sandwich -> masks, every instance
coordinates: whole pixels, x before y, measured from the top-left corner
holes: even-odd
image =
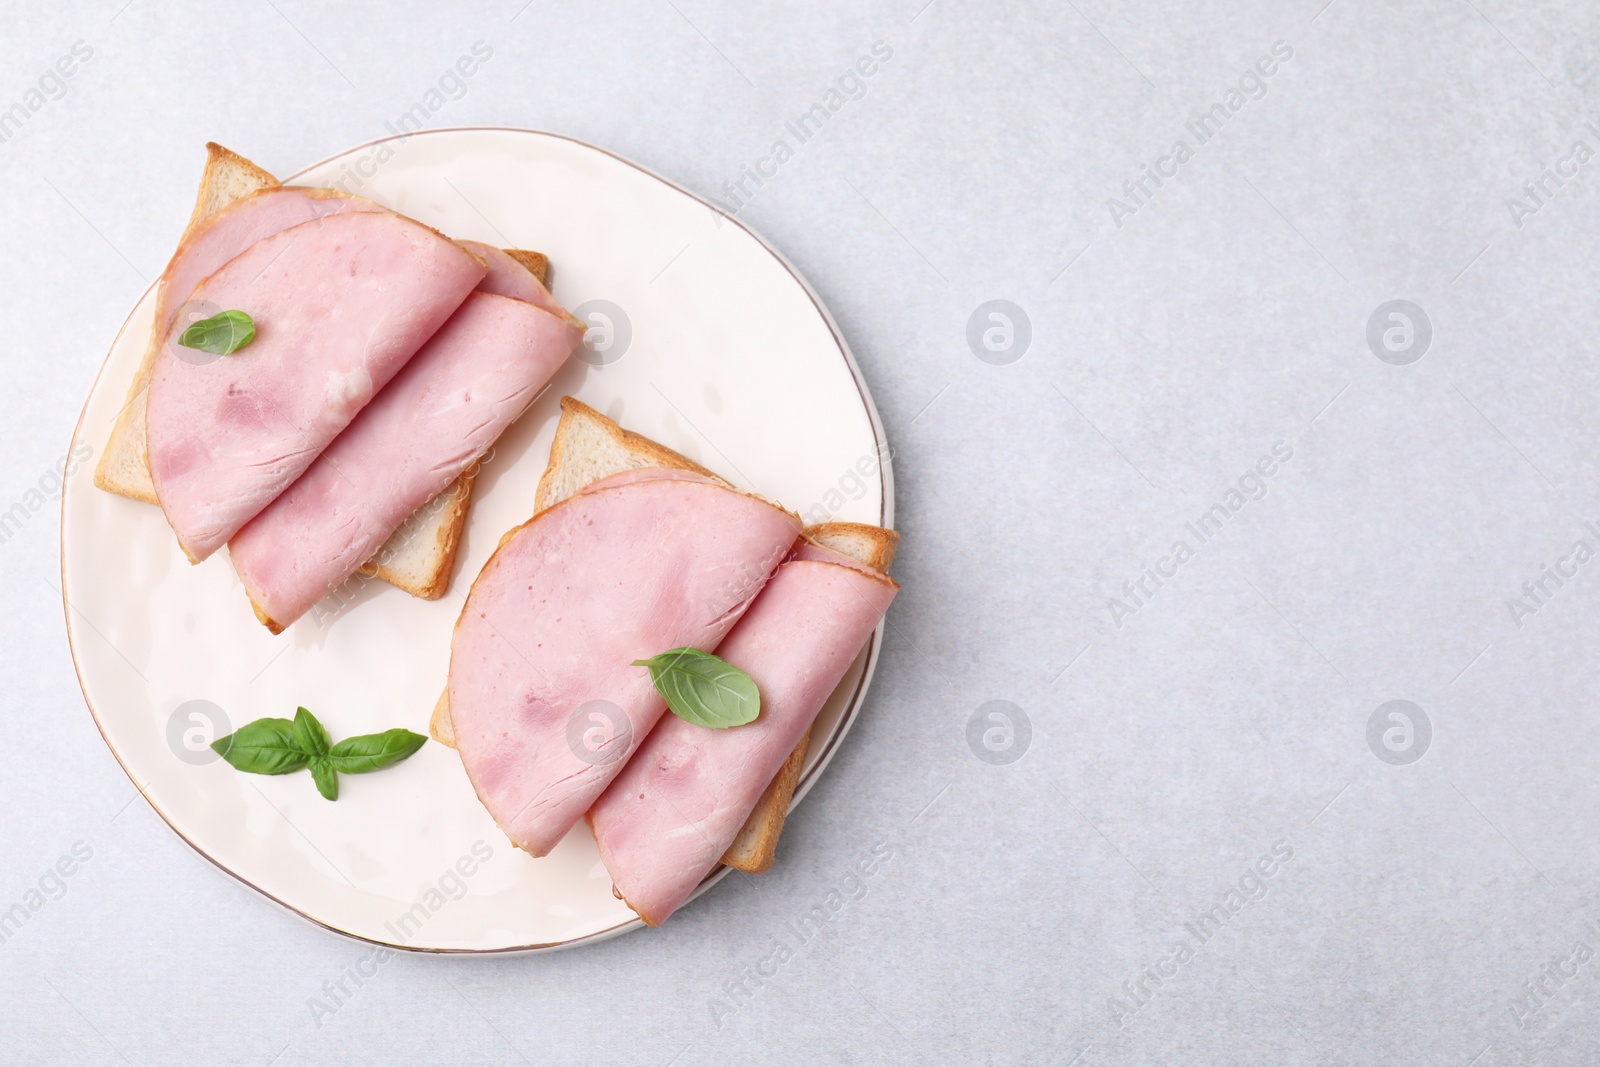
[[[449,731],[478,797],[513,843],[536,857],[546,855],[581,818],[667,709],[647,673],[631,664],[674,648],[714,649],[790,550],[801,527],[797,516],[761,498],[735,489],[715,477],[683,465],[639,467],[604,476],[545,508],[505,536],[474,582],[453,632],[448,683]]]
[[[271,174],[228,149],[208,143],[208,157],[193,213],[177,252],[156,287],[156,315],[146,352],[95,472],[95,484],[105,491],[159,505],[147,455],[147,395],[163,348],[179,314],[195,311],[187,299],[202,281],[254,244],[295,225],[346,212],[384,212],[382,205],[332,190],[281,186]],[[470,500],[474,469],[470,466],[444,489],[415,510],[361,566],[360,571],[428,600],[444,595]],[[547,292],[549,260],[540,253],[522,250],[487,251],[487,246],[461,241],[470,253],[486,261],[489,273],[479,288],[492,293],[495,276],[504,277],[506,261],[520,266],[539,291],[530,293],[519,281],[510,283],[519,292],[503,292],[554,311],[559,307]]]
[[[588,758],[607,764],[609,785],[585,813],[622,897],[652,925],[663,921],[719,861],[750,873],[769,870],[809,746],[810,729],[818,712],[876,625],[897,587],[886,575],[899,540],[895,532],[864,524],[833,522],[808,527],[784,548],[783,561],[740,609],[741,618],[715,647],[718,654],[751,673],[762,690],[763,710],[754,724],[716,732],[664,715],[644,739],[619,737],[634,725],[617,717],[610,706],[597,704],[572,716],[575,733]],[[537,488],[536,505],[539,515],[595,487],[630,478],[691,477],[728,488],[727,482],[679,454],[621,426],[573,398],[565,397],[548,465]],[[681,797],[659,788],[662,763],[697,777],[699,798],[718,797],[713,827],[670,810]],[[435,741],[458,747],[453,705],[454,659],[451,685],[435,705],[429,729]],[[616,827],[645,825],[638,812],[624,812],[623,799],[654,810],[655,829],[626,841]],[[800,671],[772,659],[763,645],[801,657]],[[659,862],[654,880],[635,881],[634,872]],[[566,625],[547,617],[551,630]]]

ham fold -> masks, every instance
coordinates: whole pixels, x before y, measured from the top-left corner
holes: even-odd
[[[526,286],[509,270],[497,279],[494,259],[482,285],[309,467],[304,474],[241,529],[229,543],[230,556],[261,621],[276,633],[293,622],[364,564],[414,512],[466,471],[523,412],[582,339],[583,331],[556,305],[559,315],[521,299],[480,291],[488,288],[549,295],[527,270],[496,249],[509,267],[532,284]]]
[[[237,200],[192,227],[176,250],[156,287],[156,309],[144,359],[139,371],[134,392],[113,433],[113,443],[125,433],[135,445],[141,466],[145,466],[146,422],[146,392],[161,348],[175,319],[199,282],[255,243],[281,230],[322,216],[350,211],[385,211],[374,202],[324,189],[286,187],[269,189]],[[131,483],[124,480],[114,491],[156,504],[147,471],[142,479]]]
[[[237,308],[256,320],[256,340],[232,355],[216,356],[177,345],[187,321],[174,321],[159,355],[147,398],[147,452],[156,495],[186,554],[196,563],[210,555],[293,482],[445,321],[487,274],[487,264],[438,233],[408,218],[385,212],[344,212],[287,228],[253,244],[199,284],[189,299],[208,314]]]
[[[692,472],[652,469],[602,479],[508,534],[472,586],[453,636],[448,692],[458,753],[481,801],[513,843],[537,857],[547,854],[587,810],[666,709],[646,670],[630,664],[676,647],[715,648],[748,606],[775,567],[786,557],[801,527],[793,514]]]
[[[778,771],[803,736],[883,616],[899,588],[890,578],[835,551],[803,543],[778,570],[716,651],[720,657],[750,674],[761,693],[761,711],[755,722],[727,729],[708,729],[667,714],[586,815],[604,863],[624,901],[651,926],[665,921],[715,868]]]
[[[526,301],[563,318],[569,314],[554,298],[547,288],[533,273],[504,250],[481,242],[462,240],[459,244],[484,260],[488,266],[488,273],[478,287],[479,291]]]
[[[174,319],[201,282],[251,246],[279,232],[322,217],[349,212],[383,212],[388,210],[373,202],[327,189],[299,187],[281,187],[253,194],[231,204],[207,218],[193,233],[187,235],[175,252],[162,276],[153,331],[157,343],[164,343]]]

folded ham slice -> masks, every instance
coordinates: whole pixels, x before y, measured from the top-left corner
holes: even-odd
[[[256,322],[256,340],[232,355],[214,356],[177,344],[187,321],[175,321],[160,352],[147,397],[147,450],[156,495],[186,554],[196,563],[210,555],[288,486],[450,316],[487,273],[486,263],[422,224],[389,212],[345,212],[290,227],[252,245],[198,285],[189,299],[209,314],[237,308]]]
[[[566,318],[524,301],[479,291],[471,294],[453,316],[287,490],[245,525],[229,542],[229,554],[261,621],[276,633],[294,621],[369,560],[409,516],[466,471],[523,412],[583,338],[583,331]],[[512,267],[539,285],[527,271],[506,256]]]
[[[651,926],[665,921],[715,868],[778,771],[803,736],[883,616],[899,588],[891,579],[837,552],[802,542],[795,555],[782,565],[715,653],[752,676],[761,694],[761,710],[755,722],[727,729],[708,729],[667,714],[586,815],[619,896]]]
[[[480,799],[512,842],[537,857],[547,854],[581,817],[666,710],[646,671],[630,664],[676,647],[715,648],[792,546],[801,526],[793,514],[692,472],[656,469],[602,479],[508,534],[473,585],[454,631],[448,693],[457,748]]]
[[[543,283],[526,267],[501,248],[475,241],[458,241],[462,246],[486,261],[489,273],[478,286],[479,291],[526,301],[563,318],[569,314],[555,299]]]
[[[156,288],[156,309],[146,350],[127,406],[119,417],[102,470],[128,461],[112,458],[132,446],[140,472],[111,475],[104,488],[151,503],[157,502],[149,483],[146,455],[146,393],[159,353],[173,322],[199,282],[258,241],[287,228],[321,216],[349,211],[379,211],[386,210],[368,200],[342,195],[327,189],[297,188],[273,188],[242,198],[193,225],[167,265]],[[119,446],[119,440],[126,435],[128,442]]]
[[[327,189],[299,187],[279,187],[248,196],[211,215],[183,240],[162,276],[153,333],[160,343],[164,342],[176,316],[200,283],[253,245],[281,231],[321,217],[349,212],[383,212],[388,210],[373,202]]]

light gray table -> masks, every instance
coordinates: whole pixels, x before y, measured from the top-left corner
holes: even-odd
[[[0,679],[10,696],[0,793],[0,910],[43,885],[49,898],[0,948],[0,1061],[24,1063],[527,1063],[1588,1064],[1600,1057],[1600,719],[1594,631],[1600,612],[1600,366],[1596,365],[1600,16],[1591,5],[1523,0],[1297,0],[1175,5],[930,2],[794,5],[781,12],[691,0],[620,5],[367,3],[336,13],[300,0],[211,5],[112,0],[82,7],[9,4],[0,19],[0,238],[4,252],[0,510],[25,505],[0,546]],[[201,142],[216,138],[283,172],[377,135],[421,104],[431,125],[516,125],[557,130],[609,147],[739,211],[810,277],[854,346],[894,442],[903,584],[873,695],[845,749],[791,822],[777,869],[757,881],[728,880],[665,928],[554,956],[497,960],[402,958],[385,964],[326,1019],[311,1007],[366,951],[281,914],[193,855],[134,794],[84,710],[61,629],[54,502],[37,508],[107,343],[182,227]],[[478,41],[493,53],[472,78],[427,95]],[[844,903],[807,937],[793,925],[837,890]],[[890,855],[869,880],[849,880],[856,859],[875,847]],[[871,77],[851,74],[883,42]]]

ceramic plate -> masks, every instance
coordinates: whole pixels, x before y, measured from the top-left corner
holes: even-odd
[[[497,445],[478,478],[450,593],[429,603],[376,581],[360,582],[275,638],[257,623],[224,553],[191,567],[157,509],[95,489],[91,475],[142,355],[155,301],[148,291],[130,314],[93,385],[73,443],[94,453],[68,480],[63,502],[62,573],[69,640],[86,701],[109,747],[152,806],[181,837],[223,871],[306,919],[355,938],[421,951],[506,952],[569,947],[641,925],[615,897],[588,830],[580,824],[548,857],[536,860],[512,847],[477,801],[455,752],[433,742],[395,769],[342,779],[337,803],[321,800],[307,774],[267,777],[237,773],[210,752],[205,742],[259,716],[291,716],[298,704],[315,710],[335,738],[400,726],[423,732],[447,672],[450,632],[466,591],[503,532],[528,518],[565,393],[803,515],[892,524],[892,487],[881,425],[849,350],[817,297],[780,255],[742,225],[679,187],[604,150],[556,135],[501,128],[432,131],[360,146],[284,179],[286,183],[339,186],[459,237],[543,251],[552,259],[554,295],[590,322],[592,341]],[[795,800],[800,800],[834,753],[864,697],[881,637],[875,636],[822,712]]]

